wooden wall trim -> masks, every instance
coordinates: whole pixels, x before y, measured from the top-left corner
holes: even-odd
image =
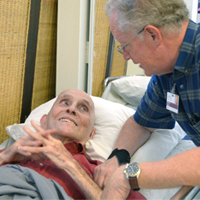
[[[33,88],[34,75],[35,67],[35,63],[37,47],[38,31],[39,26],[40,10],[41,4],[41,0],[31,0],[30,16],[29,25],[28,39],[27,44],[26,61],[25,68],[24,85],[22,103],[21,123],[23,123],[31,111],[32,94]]]
[[[108,49],[107,63],[105,77],[106,78],[111,76],[112,60],[113,58],[114,42],[115,42],[114,39],[112,32],[110,32],[109,46]]]

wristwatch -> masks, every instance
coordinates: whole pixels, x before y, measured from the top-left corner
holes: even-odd
[[[128,179],[132,190],[136,191],[140,190],[139,186],[138,185],[138,180],[141,170],[141,169],[138,163],[134,162],[135,163],[127,164],[126,165],[123,171],[127,179]]]

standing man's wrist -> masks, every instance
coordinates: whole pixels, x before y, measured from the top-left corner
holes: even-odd
[[[114,156],[116,156],[119,164],[119,166],[127,163],[130,163],[130,155],[128,151],[124,149],[120,149],[120,151],[117,147],[116,149],[114,149],[108,158],[109,159],[113,157]]]

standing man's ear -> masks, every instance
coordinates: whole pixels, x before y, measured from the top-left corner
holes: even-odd
[[[147,25],[144,30],[148,35],[148,36],[156,45],[160,45],[160,44],[162,41],[162,36],[160,30],[156,27],[151,25]]]
[[[46,130],[47,128],[47,114],[45,114],[41,117],[40,121],[41,127]]]

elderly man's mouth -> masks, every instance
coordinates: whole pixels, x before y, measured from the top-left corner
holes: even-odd
[[[59,120],[59,121],[71,123],[75,125],[76,126],[78,125],[73,121],[70,120],[66,118],[62,118],[60,119]]]

